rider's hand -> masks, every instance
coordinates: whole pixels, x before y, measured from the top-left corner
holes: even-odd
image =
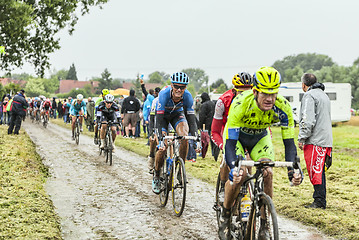
[[[295,173],[293,174],[292,183],[295,187],[296,186],[300,184],[301,184],[302,180],[302,177],[300,173]]]
[[[304,144],[305,143],[298,142],[298,147],[302,150],[303,150]]]
[[[142,79],[140,79],[140,83],[141,85],[144,84],[144,80]]]
[[[229,174],[229,180],[236,184],[237,184],[241,181],[243,173],[243,169],[242,168],[237,171],[237,168],[233,168],[233,170],[232,168]]]
[[[145,120],[145,124],[148,124],[150,122],[146,121]]]

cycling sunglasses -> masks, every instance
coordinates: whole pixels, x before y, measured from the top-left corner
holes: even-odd
[[[174,84],[173,85],[173,86],[176,90],[179,89],[183,90],[186,89],[186,86],[182,86]]]
[[[111,102],[105,101],[106,104],[112,104],[114,102]]]

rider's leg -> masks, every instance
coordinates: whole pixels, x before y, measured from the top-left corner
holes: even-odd
[[[72,116],[72,126],[71,124],[72,130],[72,135],[74,138],[75,126],[76,116]]]
[[[176,131],[179,136],[187,136],[189,131],[188,123],[185,121],[183,121],[179,123],[178,124],[176,127]],[[179,149],[179,154],[181,158],[185,161],[188,151],[188,140],[183,139],[181,142]]]
[[[150,144],[150,152],[148,162],[148,167],[150,172],[152,172],[154,167],[155,159],[155,150],[157,143],[156,145],[157,141],[157,137],[155,134],[154,136],[150,136],[149,138]]]
[[[103,149],[105,146],[105,138],[106,134],[107,124],[101,124],[100,137],[101,144],[100,147],[101,148]]]

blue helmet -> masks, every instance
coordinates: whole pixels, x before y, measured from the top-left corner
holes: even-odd
[[[187,85],[189,83],[189,79],[186,73],[181,72],[178,72],[174,73],[171,77],[171,83],[178,83]]]

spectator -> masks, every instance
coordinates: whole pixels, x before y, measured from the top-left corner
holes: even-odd
[[[298,147],[304,151],[304,156],[306,163],[308,173],[310,180],[314,187],[314,192],[313,194],[314,202],[311,204],[304,207],[309,208],[326,208],[326,188],[325,167],[329,168],[331,165],[332,157],[331,153],[333,140],[332,135],[331,114],[330,109],[331,109],[329,97],[324,92],[325,87],[322,83],[318,83],[315,75],[313,74],[306,73],[301,78],[303,91],[305,92],[301,101],[298,142]]]
[[[62,109],[63,104],[61,100],[60,99],[57,107],[58,115],[58,117],[61,118],[63,117],[63,107]]]
[[[14,131],[14,134],[18,135],[21,126],[22,118],[26,116],[26,112],[29,105],[26,99],[24,94],[25,92],[26,91],[22,90],[13,98],[11,109],[11,117],[10,124],[8,130],[8,134],[12,134]]]
[[[147,139],[149,136],[149,127],[148,129],[149,123],[149,119],[152,103],[154,99],[154,96],[150,94],[148,94],[146,100],[143,105],[143,120],[145,127],[146,125],[147,133]],[[149,140],[147,144],[148,146],[149,144]]]
[[[91,132],[95,131],[94,130],[94,118],[95,106],[95,102],[91,99],[93,98],[89,97],[87,102],[86,104],[87,114],[86,125],[88,126],[88,130]]]
[[[135,90],[130,90],[130,96],[126,97],[123,102],[121,110],[122,118],[123,118],[126,135],[126,137],[129,137],[129,130],[130,132],[129,125],[131,124],[132,135],[133,134],[134,136],[135,132],[137,123],[137,113],[140,109],[140,105],[139,101],[136,97],[135,94]]]
[[[0,125],[2,125],[2,122],[3,118],[2,120],[3,116],[3,101],[1,101],[0,104]]]
[[[6,96],[3,101],[2,104],[2,113],[3,111],[2,120],[2,124],[8,124],[9,126],[9,120],[10,122],[9,116],[9,112],[8,114],[6,108],[9,101],[9,98]]]
[[[64,115],[63,117],[64,119],[64,123],[67,123],[65,124],[69,123],[70,119],[69,118],[69,113],[71,105],[71,99],[69,98],[67,102],[65,98],[63,106]]]
[[[199,127],[200,129],[208,131],[208,135],[211,136],[211,127],[214,114],[215,106],[214,102],[210,100],[209,94],[205,92],[201,94],[201,100],[202,98],[199,114]],[[214,144],[212,140],[210,140],[212,155],[213,157],[214,155],[214,150],[216,145]],[[202,152],[202,157],[204,157],[203,154]]]
[[[57,103],[55,99],[57,98],[53,97],[52,106],[52,108],[53,118],[56,119],[57,113],[56,114],[57,108]]]

